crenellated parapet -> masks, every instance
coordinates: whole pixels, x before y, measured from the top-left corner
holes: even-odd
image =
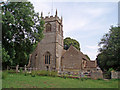
[[[62,16],[60,19],[57,14],[57,9],[56,12],[55,16],[51,15],[52,16],[47,16],[43,17],[43,12],[41,12],[41,16],[42,18],[45,22],[45,23],[49,22],[53,22],[57,21],[58,23],[62,25]]]

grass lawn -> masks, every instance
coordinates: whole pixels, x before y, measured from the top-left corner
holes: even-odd
[[[85,78],[83,81],[78,79],[74,79],[68,78],[66,79],[58,77],[41,76],[39,76],[31,77],[31,75],[25,76],[23,75],[25,74],[8,74],[6,78],[2,80],[2,88],[118,88],[118,80],[95,80],[89,79],[85,80]]]
[[[2,89],[2,71],[0,69],[0,90]]]

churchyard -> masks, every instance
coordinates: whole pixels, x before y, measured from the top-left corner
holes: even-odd
[[[37,12],[35,8],[37,3],[29,2],[11,2],[11,0],[2,0],[7,2],[1,2],[2,10],[2,14],[1,12],[2,18],[2,39],[0,42],[0,49],[2,52],[0,56],[2,56],[2,71],[0,71],[0,86],[2,83],[2,88],[113,88],[119,88],[120,84],[120,76],[120,26],[117,19],[113,14],[118,12],[117,8],[119,3],[102,4],[96,3],[87,5],[83,3],[59,3],[55,5],[58,6],[65,5],[63,9],[56,6],[55,16],[51,11],[51,15],[46,15],[45,13],[50,12],[44,9],[44,15],[41,9],[41,2],[37,7]],[[57,7],[60,11],[63,16],[59,17],[60,13],[57,12]],[[71,11],[73,11],[74,14],[71,14]],[[45,4],[46,6],[50,6],[47,4]],[[81,11],[75,11],[79,9]],[[109,31],[105,30],[109,28]],[[88,8],[85,9],[86,5]],[[110,18],[112,14],[112,19]],[[67,9],[69,6],[69,10]],[[29,1],[35,1],[31,0]]]
[[[40,75],[35,74],[35,72],[30,73],[32,74],[26,73],[13,73],[12,71],[8,72],[4,71],[3,73],[2,80],[2,88],[118,88],[118,85],[120,80],[116,79],[105,80],[103,79],[98,79],[94,80],[96,79],[84,78],[70,78],[66,76],[60,77],[59,77],[54,73],[50,74],[52,75],[45,74],[47,75],[38,74]]]

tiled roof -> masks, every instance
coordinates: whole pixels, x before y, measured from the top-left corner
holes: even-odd
[[[83,60],[89,61],[89,60],[81,51],[77,49],[73,46],[71,45],[68,50],[63,50],[62,56],[67,52],[74,52],[74,55],[76,53],[77,54],[78,53]]]

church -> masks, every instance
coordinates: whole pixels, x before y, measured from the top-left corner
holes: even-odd
[[[75,47],[71,45],[68,50],[64,50],[63,35],[63,25],[62,20],[63,22],[62,16],[60,19],[57,14],[57,9],[56,12],[55,16],[49,16],[43,17],[43,15],[41,12],[41,16],[42,18],[45,22],[45,27],[43,32],[44,36],[44,37],[38,44],[36,48],[32,54],[30,54],[29,62],[28,67],[35,68],[37,68],[39,70],[56,71],[61,72],[59,71],[74,72],[86,71],[90,72],[96,70],[97,65],[96,62],[97,61],[92,61],[87,58],[81,51],[76,49]]]

